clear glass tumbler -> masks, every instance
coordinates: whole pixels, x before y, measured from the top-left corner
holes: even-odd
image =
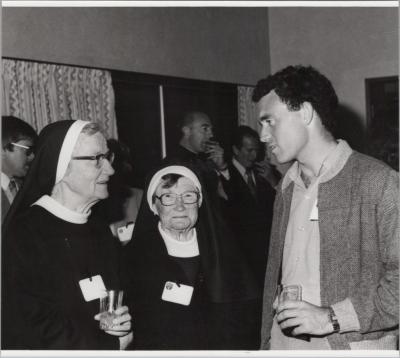
[[[100,298],[100,320],[99,325],[101,330],[107,330],[113,327],[112,321],[116,316],[115,311],[122,306],[123,294],[123,290],[107,290],[106,295]]]

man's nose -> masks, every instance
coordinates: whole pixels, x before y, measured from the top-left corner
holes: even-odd
[[[261,129],[260,140],[263,142],[268,142],[271,138],[270,131],[267,124],[263,124]]]

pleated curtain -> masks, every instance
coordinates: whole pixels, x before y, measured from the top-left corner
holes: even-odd
[[[46,125],[53,122],[66,119],[80,119],[98,122],[104,130],[108,138],[117,138],[117,129],[114,105],[114,92],[112,87],[111,74],[107,71],[102,70],[24,61],[20,60],[2,59],[2,115],[11,115],[21,118],[33,126],[38,132]]]
[[[256,106],[256,104],[252,102],[251,98],[254,87],[248,86],[238,86],[238,119],[239,125],[246,125],[252,128],[258,132],[260,131],[260,128]]]

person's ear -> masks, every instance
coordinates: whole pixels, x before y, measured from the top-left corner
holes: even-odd
[[[10,152],[13,151],[13,145],[10,143],[7,144],[2,147],[2,151],[4,152],[6,151]]]
[[[8,144],[2,147],[2,159],[4,159],[4,158],[7,153],[7,152],[11,152],[11,146],[12,145]]]
[[[182,132],[184,136],[184,137],[188,137],[190,134],[190,127],[186,126],[183,126],[182,128]]]
[[[315,118],[315,112],[313,107],[311,103],[309,102],[303,102],[302,105],[301,109],[302,111],[303,119],[306,125],[310,125],[313,121]]]

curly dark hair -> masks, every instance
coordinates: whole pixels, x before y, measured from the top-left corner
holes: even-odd
[[[296,66],[289,66],[272,75],[269,75],[266,79],[259,80],[253,92],[252,97],[253,102],[257,102],[264,96],[273,90],[279,97],[282,102],[286,104],[289,110],[294,111],[299,110],[303,102],[309,102],[318,114],[325,128],[333,134],[336,128],[336,121],[335,119],[338,106],[338,99],[334,89],[330,81],[323,75],[311,66],[306,67],[298,65]]]

